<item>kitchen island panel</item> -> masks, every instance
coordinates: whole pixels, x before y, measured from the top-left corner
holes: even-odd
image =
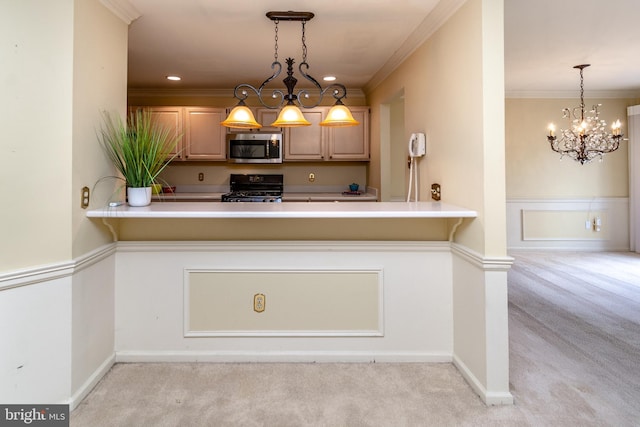
[[[118,243],[116,290],[116,358],[118,362],[139,361],[308,361],[342,361],[451,362],[453,353],[452,256],[449,243],[407,242],[186,242],[122,242]],[[380,272],[381,307],[378,312],[383,320],[381,336],[344,336],[343,332],[330,336],[285,336],[300,325],[298,314],[277,310],[283,316],[278,322],[279,326],[269,331],[272,336],[188,336],[185,330],[188,312],[185,308],[185,285],[189,272],[198,270],[248,272],[265,271],[296,271],[317,272],[321,284],[327,272]],[[252,310],[253,294],[263,292],[266,296],[266,310],[273,310],[277,298],[257,283],[255,290],[247,294],[245,309]],[[378,303],[369,302],[362,307],[354,306],[351,314],[356,317],[369,315]],[[328,317],[336,316],[330,303],[314,308]],[[302,300],[312,302],[315,294],[310,288],[307,293],[300,294]],[[353,326],[351,320],[333,327],[347,330]]]
[[[447,241],[448,237],[450,219],[436,219],[406,218],[401,220],[385,218],[365,218],[351,219],[347,218],[325,219],[320,218],[306,219],[301,218],[285,219],[245,218],[232,219],[228,218],[218,219],[198,218],[192,219],[152,218],[129,218],[109,221],[118,221],[118,241],[166,241],[187,240],[198,241],[295,240],[299,241],[310,240],[377,240],[392,241],[396,240],[419,241]]]

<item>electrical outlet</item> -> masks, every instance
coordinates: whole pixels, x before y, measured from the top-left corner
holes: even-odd
[[[264,294],[255,294],[254,297],[253,307],[254,311],[258,312],[259,313],[264,312],[266,305],[266,298]]]
[[[439,184],[435,183],[431,185],[431,195],[432,199],[436,201],[440,201],[441,199],[441,187]]]
[[[592,228],[592,224],[590,220],[586,220],[585,223],[585,229],[587,230],[591,230]]]
[[[85,186],[85,187],[82,188],[81,193],[81,208],[85,209],[88,208],[90,199],[90,192],[89,188]]]

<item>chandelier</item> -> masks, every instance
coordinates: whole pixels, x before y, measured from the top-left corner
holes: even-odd
[[[572,109],[563,108],[563,117],[569,120],[571,124],[571,129],[561,129],[559,139],[555,135],[555,126],[552,122],[548,127],[549,133],[547,137],[552,150],[561,154],[561,157],[566,155],[583,164],[587,163],[597,157],[602,160],[603,155],[617,150],[623,137],[621,133],[621,123],[617,119],[612,125],[612,133],[606,133],[606,121],[599,119],[599,108],[601,104],[594,105],[590,111],[585,116],[583,70],[591,64],[583,64],[572,67],[580,70],[580,106]]]
[[[336,127],[353,126],[360,124],[353,117],[349,109],[343,104],[342,100],[347,94],[346,87],[338,83],[334,83],[323,89],[316,79],[306,73],[308,69],[305,30],[305,23],[313,18],[314,14],[310,12],[266,12],[267,17],[275,23],[275,46],[274,61],[270,66],[275,72],[257,88],[249,84],[243,83],[237,85],[234,90],[234,98],[239,100],[237,106],[232,109],[228,117],[221,124],[227,127],[251,129],[259,129],[262,125],[257,123],[253,114],[244,102],[249,95],[249,91],[255,93],[258,99],[263,106],[270,109],[278,109],[284,105],[276,120],[269,126],[278,127],[295,127],[312,125],[304,117],[299,107],[310,108],[319,106],[325,94],[330,91],[336,101],[329,111],[326,118],[319,125]],[[298,21],[302,23],[302,61],[298,67],[299,73],[312,84],[319,93],[315,102],[309,101],[310,93],[306,88],[294,93],[297,80],[293,75],[293,66],[295,62],[293,58],[286,58],[287,70],[287,76],[283,81],[287,90],[286,94],[281,90],[277,89],[271,90],[270,101],[264,99],[265,86],[280,74],[282,66],[278,59],[278,25],[280,21]]]

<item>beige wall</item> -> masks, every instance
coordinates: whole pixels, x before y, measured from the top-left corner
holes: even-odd
[[[0,58],[11,58],[0,66],[0,83],[3,100],[0,104],[0,113],[3,119],[3,136],[0,140],[0,181],[2,185],[3,206],[0,223],[0,271],[17,269],[29,266],[67,260],[71,254],[71,222],[69,213],[71,204],[72,97],[73,71],[73,0],[62,0],[55,2],[44,0],[3,2],[0,24],[4,40],[0,48]]]
[[[553,122],[557,129],[566,128],[568,120],[562,118],[562,108],[572,108],[579,105],[579,93],[574,99],[506,99],[506,115],[507,199],[560,199],[628,196],[628,142],[623,142],[618,150],[605,156],[603,161],[596,160],[584,165],[567,157],[560,160],[560,155],[551,150],[546,138],[548,124]],[[635,99],[595,99],[585,96],[586,107],[601,103],[601,116],[609,125],[616,119],[620,119],[623,125],[622,131],[627,135],[626,107],[637,103]]]
[[[442,184],[442,201],[479,211],[479,217],[472,222],[465,222],[458,232],[457,241],[481,253],[504,254],[506,243],[504,208],[504,90],[502,37],[503,31],[501,2],[473,0],[467,2],[425,43],[381,84],[367,95],[372,109],[372,139],[371,186],[390,187],[378,171],[386,169],[387,158],[379,153],[390,152],[376,131],[380,126],[380,106],[390,101],[396,93],[404,90],[405,142],[412,132],[425,132],[428,138],[427,157],[419,163],[422,182],[421,199],[426,200],[430,197],[427,189],[433,181]]]
[[[348,185],[354,182],[363,186],[366,184],[368,163],[364,162],[321,162],[285,163],[278,165],[231,165],[224,162],[173,162],[161,175],[161,179],[172,185],[220,185],[228,189],[230,173],[255,173],[284,174],[285,189],[291,185],[307,187],[312,192],[327,186],[342,186],[344,191],[348,190]],[[310,172],[315,174],[315,181],[309,182],[308,177]],[[204,173],[204,181],[198,180],[198,173]]]
[[[106,234],[84,218],[84,211],[79,208],[81,186],[92,187],[98,177],[110,173],[97,145],[95,129],[99,124],[99,111],[104,108],[124,111],[126,99],[126,25],[119,21],[96,0],[62,0],[54,2],[46,0],[4,2],[0,22],[5,41],[0,48],[2,57],[9,58],[0,69],[3,98],[1,105],[5,136],[0,141],[0,177],[5,205],[0,223],[0,271],[5,271],[69,260],[73,256],[83,253],[107,241]]]
[[[80,207],[81,187],[88,186],[93,193],[90,204],[91,208],[103,206],[104,195],[112,192],[116,182],[111,180],[95,185],[102,177],[114,175],[113,168],[100,148],[96,134],[102,123],[102,111],[109,111],[124,116],[126,108],[127,54],[127,40],[128,28],[126,24],[103,6],[98,0],[75,0],[74,40],[73,135],[71,204],[72,226],[72,256],[76,257],[112,240],[106,228],[89,220],[86,216],[85,210]]]

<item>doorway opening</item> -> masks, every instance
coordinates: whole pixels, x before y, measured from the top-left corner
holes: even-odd
[[[381,201],[405,201],[407,192],[408,180],[407,155],[407,147],[405,133],[404,91],[402,90],[391,98],[385,103],[381,105],[381,143],[382,153],[388,153],[381,156],[381,168],[382,176]]]

